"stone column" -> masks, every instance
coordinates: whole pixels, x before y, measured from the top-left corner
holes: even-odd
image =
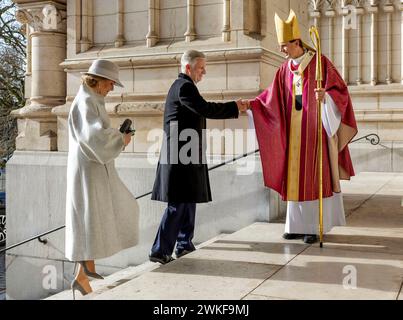
[[[393,81],[392,76],[392,23],[392,15],[394,11],[394,7],[392,3],[388,0],[384,6],[383,5],[383,10],[386,14],[386,30],[387,44],[386,49],[387,53],[386,55],[387,59],[386,76],[386,83],[390,85]]]
[[[328,54],[331,61],[334,61],[334,47],[333,43],[334,39],[334,23],[335,11],[333,10],[328,10],[325,12],[325,16],[328,17],[328,24],[329,52]]]
[[[309,14],[310,14],[310,18],[313,19],[313,25],[318,28],[319,32],[320,32],[320,28],[319,21],[321,15],[320,11],[316,10],[312,11],[310,11]]]
[[[81,28],[80,41],[80,52],[85,52],[90,49],[93,44],[93,0],[80,0],[80,17],[81,15],[80,24]]]
[[[349,75],[348,71],[349,65],[349,52],[348,54],[349,46],[349,32],[348,19],[347,15],[349,14],[349,9],[345,7],[343,2],[342,13],[342,34],[341,32],[342,40],[342,76],[346,83],[349,84]]]
[[[402,85],[403,83],[403,0],[401,0],[399,5],[399,9],[401,12],[401,31],[400,29],[401,35],[401,50],[400,48],[401,54],[401,79],[400,81]]]
[[[26,36],[27,40],[26,53],[26,75],[29,76],[31,75],[31,69],[32,63],[31,59],[32,55],[32,51],[31,46],[32,48],[30,33],[31,33],[31,29],[27,23],[26,25]]]
[[[225,43],[226,42],[230,41],[230,8],[231,10],[230,4],[230,0],[223,0],[223,22],[222,39]]]
[[[313,26],[314,26],[319,29],[318,30],[320,33],[320,25],[321,9],[323,1],[324,0],[310,0],[308,5],[309,11],[309,16],[312,20],[313,22]]]
[[[195,25],[194,5],[194,0],[187,0],[187,29],[184,35],[185,36],[185,40],[186,42],[190,42],[194,40],[196,38]]]
[[[124,37],[124,0],[118,0],[118,34],[114,44],[116,48],[123,46],[123,45],[125,42],[126,41]]]
[[[57,149],[56,134],[57,130],[56,119],[51,112],[52,108],[65,103],[66,91],[66,74],[59,65],[66,57],[66,5],[50,1],[46,3],[42,2],[25,4],[20,5],[15,17],[19,22],[28,24],[32,29],[30,34],[31,48],[31,91],[26,106],[11,113],[18,118],[18,135],[16,139],[16,150],[41,150],[48,151]]]
[[[376,85],[378,80],[377,69],[378,65],[377,60],[377,52],[378,48],[377,37],[377,20],[376,22],[378,10],[377,4],[377,0],[370,0],[370,5],[368,8],[368,12],[370,13],[371,17],[371,28],[370,45],[371,49],[370,54],[371,54],[370,58],[371,68],[371,85]]]
[[[149,17],[148,24],[148,34],[146,35],[146,39],[147,47],[153,47],[158,42],[159,20],[159,0],[149,0],[148,3],[148,13]]]
[[[261,33],[261,0],[246,0],[248,1],[244,1],[244,33],[249,35],[250,34],[256,34],[260,35]]]
[[[361,86],[362,82],[362,19],[361,19],[364,13],[364,9],[361,7],[357,7],[356,10],[356,20],[357,50],[357,59],[356,64],[357,62],[357,73],[356,84]]]
[[[311,0],[309,4],[311,8],[311,10],[309,10],[309,17],[313,20],[313,24],[319,31],[320,32],[319,27],[320,27],[319,23],[320,15],[319,6],[320,6],[322,1],[320,0]]]

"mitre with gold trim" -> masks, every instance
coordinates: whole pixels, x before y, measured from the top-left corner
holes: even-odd
[[[292,40],[301,39],[303,46],[308,49],[314,51],[314,49],[309,46],[302,41],[301,34],[297,17],[294,11],[291,9],[288,17],[286,21],[282,20],[276,12],[275,15],[275,24],[277,35],[279,45],[283,45]]]

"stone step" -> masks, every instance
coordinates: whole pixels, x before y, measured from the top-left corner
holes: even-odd
[[[127,282],[145,273],[150,272],[157,269],[161,266],[159,263],[155,263],[148,261],[140,265],[126,268],[112,274],[106,277],[102,280],[96,279],[90,281],[93,292],[83,297],[77,290],[76,293],[76,300],[90,300],[94,299],[98,296]],[[43,300],[72,300],[72,294],[71,290],[66,290],[51,296]],[[225,237],[228,234],[221,234],[204,242],[196,246],[197,249],[203,248],[216,241]]]

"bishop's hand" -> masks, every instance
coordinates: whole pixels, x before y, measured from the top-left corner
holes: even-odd
[[[322,89],[315,89],[315,95],[316,101],[321,102],[323,102],[325,97],[325,89],[321,88]]]

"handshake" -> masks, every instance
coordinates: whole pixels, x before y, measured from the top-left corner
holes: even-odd
[[[252,107],[251,106],[251,105],[249,100],[242,99],[238,99],[236,102],[239,112],[244,112]]]

